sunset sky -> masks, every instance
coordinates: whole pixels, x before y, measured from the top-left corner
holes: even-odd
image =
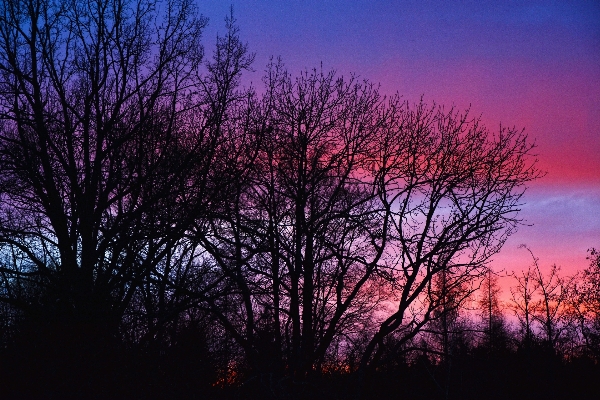
[[[255,71],[249,78],[256,86],[271,56],[280,57],[292,73],[322,65],[325,70],[334,69],[346,76],[352,73],[381,84],[381,92],[388,94],[398,93],[411,102],[417,101],[422,95],[426,101],[464,109],[470,106],[472,115],[479,116],[491,130],[497,130],[499,124],[521,128],[536,142],[540,168],[547,172],[546,177],[534,183],[525,195],[522,216],[530,226],[524,226],[509,239],[493,263],[496,269],[510,271],[526,268],[531,262],[530,254],[517,246],[522,243],[527,244],[539,259],[543,269],[555,263],[569,274],[587,266],[587,249],[600,246],[600,1],[413,1],[249,0],[228,2],[213,0],[199,2],[201,12],[211,20],[206,33],[207,46],[224,27],[223,19],[232,3],[242,36],[256,56]]]

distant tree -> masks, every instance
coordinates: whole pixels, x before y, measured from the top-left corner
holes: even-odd
[[[516,282],[516,286],[510,288],[511,296],[511,308],[519,323],[521,335],[521,341],[525,344],[531,343],[534,338],[534,331],[533,326],[534,322],[533,315],[533,305],[535,292],[537,288],[533,279],[531,266],[526,271],[522,271],[520,275],[513,273],[512,275]]]
[[[534,306],[534,318],[539,322],[542,329],[544,340],[550,348],[557,350],[557,348],[563,340],[564,336],[569,330],[571,321],[568,306],[568,301],[573,282],[572,278],[559,276],[560,268],[553,264],[549,273],[544,276],[537,267],[535,280],[539,288],[540,298]]]
[[[492,354],[503,350],[507,350],[509,346],[508,342],[509,338],[508,328],[504,317],[502,305],[500,301],[500,297],[501,289],[498,283],[498,278],[492,270],[488,268],[479,289],[480,296],[478,301],[479,309],[482,321],[483,339],[481,345],[485,348]]]
[[[455,278],[444,271],[433,278],[432,289],[428,296],[433,296],[432,302],[438,303],[439,307],[434,312],[430,320],[423,330],[425,338],[427,338],[428,349],[439,361],[438,365],[443,370],[440,379],[436,381],[437,385],[442,391],[444,398],[449,398],[451,394],[451,388],[456,361],[465,353],[472,344],[471,327],[468,320],[463,314],[465,303],[475,291],[474,282],[467,282],[461,277]]]
[[[433,301],[439,304],[438,309],[434,312],[432,317],[424,331],[427,332],[434,337],[437,346],[432,346],[439,348],[442,361],[446,362],[450,362],[454,354],[456,344],[458,343],[464,334],[463,329],[466,329],[466,319],[462,314],[465,303],[473,293],[475,291],[473,286],[467,287],[465,282],[461,280],[454,282],[452,277],[445,273],[441,273],[433,279],[433,286],[430,295],[436,297]]]
[[[530,249],[523,245],[530,253],[533,259],[533,264],[520,278],[516,277],[519,286],[511,291],[513,295],[513,302],[515,311],[520,320],[525,332],[525,339],[531,339],[535,333],[532,325],[537,322],[537,329],[543,343],[552,351],[556,351],[559,344],[564,341],[563,338],[569,331],[573,322],[569,301],[574,285],[574,277],[564,277],[559,275],[560,268],[553,264],[548,274],[543,274],[539,265],[539,259],[535,257]]]
[[[577,322],[577,327],[582,339],[585,354],[590,356],[596,360],[600,360],[600,252],[593,247],[589,252],[588,260],[590,260],[590,266],[584,270],[580,280],[571,293],[570,300],[571,306]]]

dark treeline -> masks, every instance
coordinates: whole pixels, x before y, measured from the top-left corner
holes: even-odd
[[[207,23],[192,0],[7,0],[0,3],[0,364],[2,396],[20,398],[369,398],[373,396],[416,398],[547,398],[592,390],[600,354],[600,268],[596,251],[590,252],[591,268],[572,278],[562,277],[556,268],[545,274],[536,263],[514,279],[511,305],[500,304],[496,277],[485,265],[520,224],[518,213],[527,183],[539,177],[532,145],[522,131],[504,127],[493,133],[466,113],[423,103],[410,105],[398,96],[384,98],[370,82],[317,70],[291,75],[279,61],[268,64],[260,89],[240,86],[242,73],[254,62],[231,15],[213,50],[206,55],[200,37]]]

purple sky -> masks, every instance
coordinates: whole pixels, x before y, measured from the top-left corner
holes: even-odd
[[[223,32],[223,19],[232,3],[243,37],[256,55],[255,72],[249,77],[257,86],[270,56],[280,57],[291,72],[320,66],[347,75],[352,72],[380,84],[382,93],[399,93],[411,101],[416,101],[423,95],[426,101],[466,108],[470,106],[472,115],[479,115],[491,130],[500,124],[522,128],[537,142],[541,169],[547,170],[547,176],[535,183],[525,195],[522,215],[531,226],[523,226],[507,243],[493,263],[496,268],[510,271],[525,268],[532,261],[529,253],[517,246],[526,243],[540,260],[542,268],[557,263],[569,274],[587,266],[586,252],[589,247],[600,247],[600,5],[599,1],[413,1],[249,0],[228,2],[212,0],[199,2],[201,12],[210,18],[206,42],[212,41],[218,31]]]

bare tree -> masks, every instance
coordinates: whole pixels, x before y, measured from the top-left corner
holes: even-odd
[[[221,215],[216,215],[209,231],[199,233],[200,245],[206,248],[223,273],[223,279],[231,284],[239,305],[243,304],[243,313],[225,314],[216,302],[213,309],[246,350],[250,359],[261,360],[259,325],[271,327],[272,345],[278,354],[280,368],[287,364],[292,375],[301,378],[319,368],[327,356],[332,342],[340,335],[357,330],[377,304],[378,284],[374,277],[387,235],[386,211],[377,204],[377,190],[366,163],[370,143],[375,142],[385,114],[379,94],[370,84],[335,77],[334,73],[308,72],[294,79],[279,64],[270,66],[265,79],[266,91],[246,125],[238,129],[262,132],[255,141],[254,170],[236,174],[242,178],[235,199]],[[268,369],[258,361],[253,364],[258,371]]]
[[[600,358],[600,261],[599,252],[593,248],[588,250],[589,254],[590,266],[572,280],[566,306],[568,315],[572,320],[573,327],[574,332],[571,332],[573,344],[576,348],[575,355],[580,356],[582,355],[590,357],[596,360]]]
[[[361,370],[376,364],[384,348],[384,338],[393,333],[407,343],[433,318],[441,315],[447,296],[435,296],[435,278],[444,274],[453,287],[472,287],[472,283],[486,271],[485,264],[517,226],[520,201],[527,182],[539,176],[531,156],[532,146],[520,130],[502,128],[496,135],[468,116],[419,103],[414,109],[397,97],[382,99],[372,85],[335,77],[333,73],[311,72],[294,79],[278,63],[267,70],[265,93],[260,100],[249,99],[248,119],[238,129],[255,135],[252,168],[241,169],[239,189],[228,207],[212,221],[208,230],[197,234],[197,241],[209,254],[207,261],[219,267],[221,284],[216,286],[224,299],[211,306],[224,325],[252,357],[261,357],[257,342],[258,326],[272,325],[274,347],[282,349],[281,358],[295,377],[303,377],[320,367],[335,338],[346,337],[351,341],[353,331],[366,328],[360,318],[368,315],[380,301],[396,305],[373,334],[362,357]],[[221,303],[232,295],[243,307],[224,313]],[[221,285],[231,288],[228,295]]]
[[[502,128],[498,134],[492,134],[476,120],[471,119],[452,110],[448,111],[420,103],[413,109],[406,106],[399,110],[394,124],[381,139],[382,145],[374,161],[379,167],[378,183],[383,187],[381,201],[393,216],[388,250],[396,257],[388,266],[397,297],[396,308],[383,322],[369,344],[362,359],[362,369],[376,364],[386,336],[403,326],[412,326],[405,336],[408,341],[429,321],[440,304],[426,295],[435,277],[443,272],[460,280],[467,282],[485,272],[485,264],[500,248],[519,223],[517,215],[525,184],[539,175],[530,157],[532,146],[520,130]]]
[[[529,251],[533,259],[533,263],[527,272],[523,272],[521,277],[516,276],[518,287],[510,290],[513,296],[513,307],[517,316],[521,322],[524,331],[526,344],[535,336],[534,322],[538,327],[542,340],[551,351],[556,351],[558,345],[563,341],[563,336],[571,330],[574,321],[569,302],[574,287],[575,277],[562,277],[559,273],[560,269],[554,264],[548,274],[543,274],[539,265],[539,260],[527,246],[521,245]]]
[[[544,276],[539,269],[539,267],[536,268],[536,275],[535,279],[538,286],[541,297],[534,306],[534,318],[539,322],[543,332],[544,340],[551,349],[555,350],[562,340],[565,333],[569,330],[571,321],[568,307],[568,301],[572,287],[573,279],[559,276],[560,268],[553,264],[549,273]]]
[[[435,379],[435,373],[431,375],[446,399],[450,397],[450,388],[454,371],[455,361],[465,350],[467,340],[470,336],[467,331],[471,330],[463,314],[465,304],[474,292],[476,287],[473,281],[469,282],[460,276],[456,277],[443,271],[433,278],[432,289],[429,294],[431,303],[438,304],[431,318],[423,329],[424,334],[427,345],[426,351],[432,352],[439,361],[437,366],[443,368],[442,379]],[[401,341],[406,340],[401,337]]]
[[[192,1],[115,0],[111,1],[39,0],[9,0],[0,4],[0,181],[2,204],[0,211],[0,253],[5,257],[0,271],[4,276],[2,299],[25,312],[58,321],[91,324],[115,334],[122,317],[143,286],[159,298],[165,295],[165,286],[149,287],[150,282],[172,277],[173,270],[190,264],[172,259],[187,252],[179,244],[192,223],[228,192],[220,181],[220,152],[230,140],[221,131],[241,72],[251,62],[231,22],[226,40],[218,42],[214,60],[204,64],[200,37],[207,20],[199,15]],[[24,287],[35,291],[24,294]]]
[[[512,305],[512,309],[515,315],[518,319],[521,327],[522,339],[523,343],[529,343],[534,339],[533,321],[533,308],[534,294],[537,289],[533,280],[531,268],[526,271],[522,271],[521,275],[513,274],[513,276],[517,283],[515,287],[510,287]]]
[[[2,282],[0,300],[26,314],[116,335],[120,326],[132,340],[141,343],[165,340],[206,315],[222,324],[217,330],[236,341],[254,372],[276,372],[302,380],[336,357],[337,349],[369,334],[360,365],[361,372],[377,364],[390,334],[401,348],[435,317],[445,323],[485,270],[485,265],[519,224],[518,211],[526,183],[539,175],[531,158],[532,145],[520,130],[502,128],[495,135],[466,114],[420,103],[413,107],[396,96],[384,99],[372,83],[316,70],[293,77],[279,63],[268,67],[263,95],[240,87],[240,75],[253,61],[230,16],[227,35],[218,38],[213,58],[205,62],[200,36],[207,20],[199,16],[191,0],[157,2],[150,0],[10,0],[0,4],[0,271]]]
[[[483,324],[483,346],[491,353],[492,353],[508,348],[508,334],[500,298],[501,289],[498,283],[498,276],[489,267],[479,289],[480,295],[478,303]]]

